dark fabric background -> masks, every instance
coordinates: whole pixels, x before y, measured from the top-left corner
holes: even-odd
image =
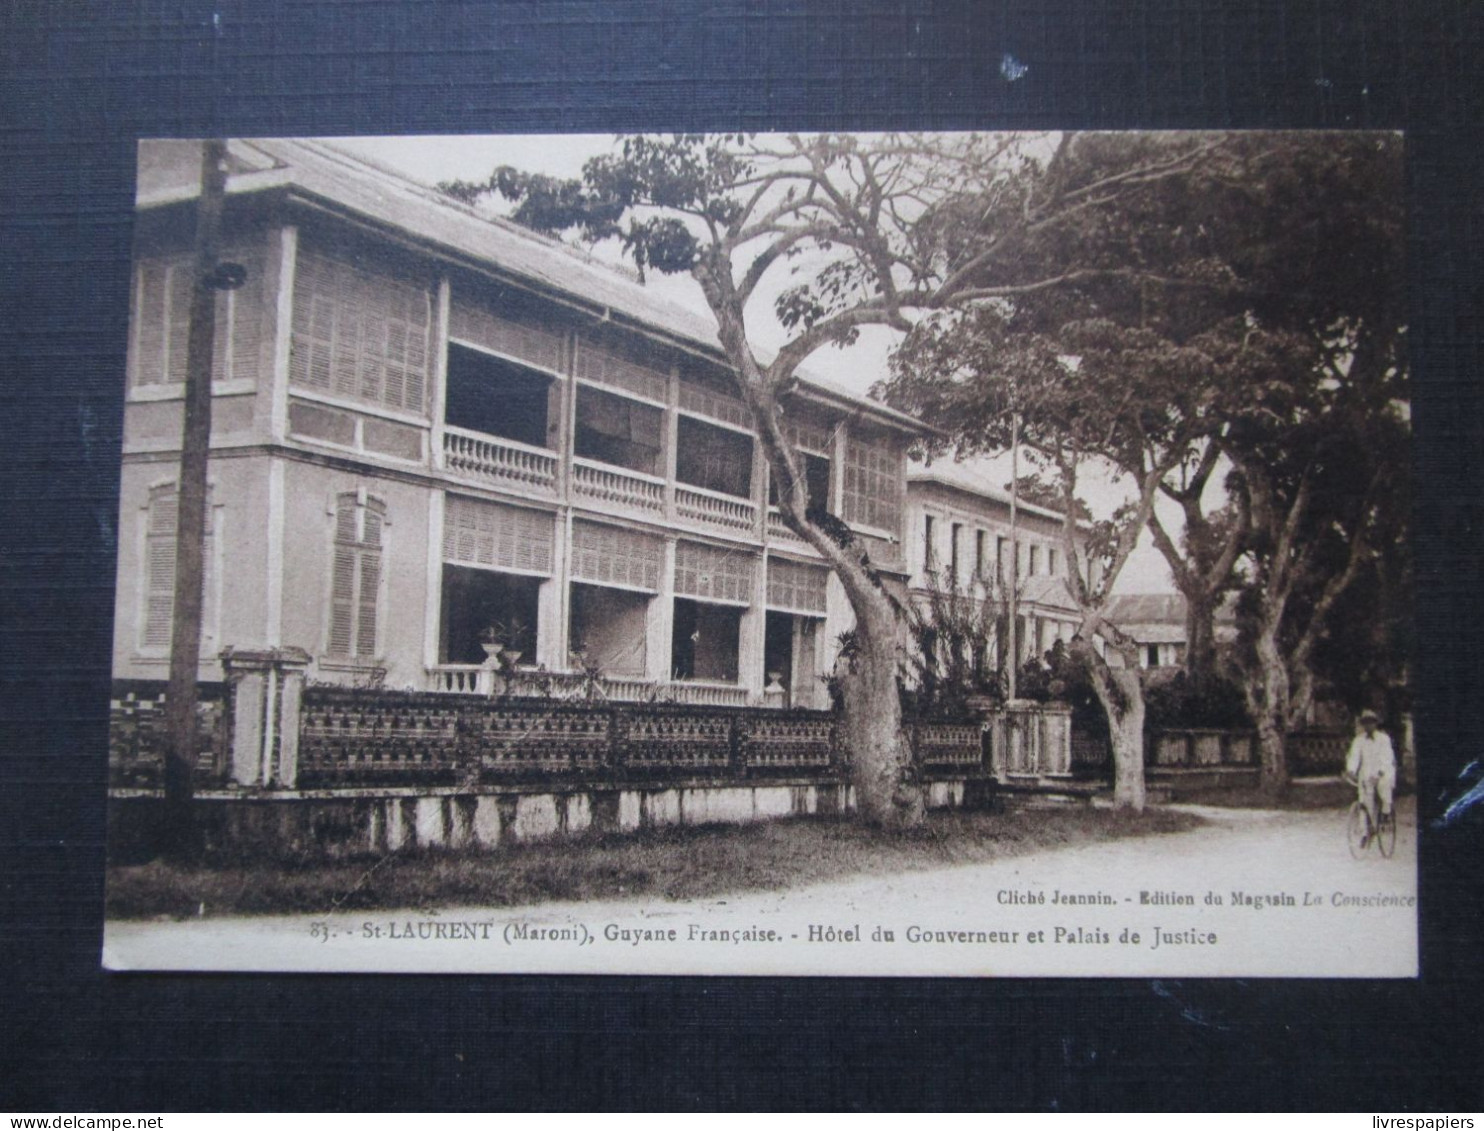
[[[134,150],[137,136],[736,128],[1355,127],[1407,129],[1413,358],[1416,372],[1422,811],[1434,815],[1451,778],[1480,750],[1481,355],[1480,72],[1484,8],[1472,2],[1041,0],[975,5],[917,2],[439,3],[418,0],[86,3],[11,0],[0,20],[0,610],[0,859],[0,1108],[52,1110],[451,1108],[1199,1108],[1480,1109],[1480,824],[1428,832],[1423,848],[1423,976],[1417,983],[713,980],[393,977],[108,976],[99,969],[106,715]],[[1028,69],[1013,82],[999,68],[1006,54]]]

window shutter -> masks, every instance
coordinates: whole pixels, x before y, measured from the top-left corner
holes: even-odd
[[[662,541],[654,536],[605,524],[574,520],[573,528],[572,578],[579,581],[628,587],[658,592],[662,557]]]
[[[349,655],[352,649],[355,570],[355,553],[352,547],[337,545],[334,550],[331,620],[329,650],[334,655]]]
[[[898,454],[888,446],[853,439],[848,442],[844,481],[844,517],[847,521],[876,527],[895,532],[900,526],[900,462]]]
[[[503,355],[522,360],[546,369],[559,371],[562,367],[562,340],[561,335],[500,317],[471,302],[454,299],[450,312],[450,336]]]
[[[169,271],[167,321],[167,380],[172,383],[184,383],[186,376],[192,287],[192,272],[189,260],[182,259],[170,264]]]
[[[677,595],[744,605],[750,604],[752,598],[753,558],[745,553],[681,540],[677,545],[674,589]]]
[[[142,640],[143,646],[150,649],[169,648],[172,638],[174,591],[175,587],[178,499],[175,484],[168,484],[151,489],[146,532],[146,585]],[[206,513],[207,524],[203,545],[203,587],[202,624],[203,638],[211,639],[215,613],[214,586],[215,512],[208,494]]]
[[[433,305],[427,288],[305,251],[299,256],[294,287],[293,344],[290,365],[290,383],[419,415],[425,412]]]
[[[554,553],[554,516],[547,512],[509,506],[466,497],[447,496],[444,535],[444,559],[452,563],[544,574],[552,573]]]
[[[380,552],[362,549],[360,556],[360,571],[357,614],[356,656],[369,658],[376,654],[377,630],[377,615],[380,574]]]
[[[768,564],[768,606],[777,609],[823,615],[827,610],[826,600],[828,573],[826,569],[778,558],[770,558]]]
[[[143,642],[148,648],[167,647],[171,644],[176,554],[176,517],[177,513],[175,487],[152,490],[148,521],[147,549],[148,565],[145,624]]]
[[[381,503],[375,500],[361,501],[354,493],[340,497],[336,507],[332,568],[331,606],[328,651],[332,655],[370,659],[377,654],[378,621],[382,536],[385,522]]]
[[[139,271],[135,334],[135,365],[134,380],[136,385],[158,384],[165,382],[165,339],[169,268],[165,262],[154,261],[141,264]]]

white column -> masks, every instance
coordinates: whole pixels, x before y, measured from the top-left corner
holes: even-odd
[[[672,366],[667,383],[667,404],[664,411],[662,441],[664,445],[662,474],[665,480],[664,489],[664,512],[667,521],[673,523],[676,519],[676,479],[678,452],[679,394],[679,377],[677,368]]]
[[[266,561],[266,602],[265,645],[270,648],[281,646],[283,601],[285,516],[285,480],[286,468],[283,460],[271,455],[267,462],[268,477],[267,492],[267,519],[264,534],[264,546]]]
[[[749,701],[761,702],[766,680],[765,664],[767,568],[765,555],[757,555],[752,558],[754,568],[751,603],[742,615],[739,634],[739,684],[747,690]]]
[[[645,678],[651,681],[668,681],[671,677],[674,612],[674,578],[676,554],[676,539],[668,536],[664,539],[659,581],[659,592],[648,604],[646,616]]]
[[[264,295],[265,315],[273,311],[265,320],[271,328],[272,360],[268,393],[269,413],[269,438],[278,442],[286,438],[289,396],[289,367],[292,339],[293,298],[298,244],[298,229],[293,226],[285,226],[278,230],[276,245],[267,262],[276,265],[276,277],[272,280],[265,279]]]
[[[568,632],[569,550],[571,535],[571,515],[565,509],[554,517],[553,574],[540,584],[538,596],[538,630],[536,662],[553,671],[566,671],[569,666]]]
[[[442,547],[445,505],[445,495],[442,490],[434,489],[429,491],[427,531],[425,553],[425,603],[423,657],[425,671],[429,671],[438,664],[442,614],[441,593],[443,558]]]
[[[447,373],[447,346],[451,297],[451,283],[445,275],[438,282],[434,316],[434,331],[431,345],[433,357],[433,370],[428,409],[432,423],[430,438],[432,467],[442,469],[445,465],[444,435]]]
[[[843,520],[847,519],[844,513],[844,488],[845,470],[848,447],[847,424],[842,420],[835,429],[832,436],[831,469],[831,494],[829,512]]]

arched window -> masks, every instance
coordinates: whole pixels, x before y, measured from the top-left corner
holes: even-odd
[[[377,654],[378,616],[382,553],[384,548],[385,508],[381,502],[358,492],[341,494],[336,500],[332,576],[331,609],[328,646],[330,656],[369,660]]]

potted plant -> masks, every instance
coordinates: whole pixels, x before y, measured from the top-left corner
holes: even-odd
[[[506,669],[513,669],[523,655],[522,645],[526,631],[524,624],[517,618],[507,622],[494,622],[481,633],[481,645],[485,652],[488,662],[492,664],[497,661]]]

